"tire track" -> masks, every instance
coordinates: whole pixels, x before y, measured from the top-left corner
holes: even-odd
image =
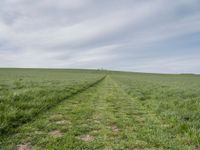
[[[103,81],[106,77],[106,75],[104,76],[95,82],[91,84],[90,84],[87,86],[78,90],[70,95],[69,95],[65,97],[61,100],[56,103],[55,103],[51,105],[49,105],[44,108],[43,108],[37,112],[30,118],[29,117],[26,121],[20,122],[19,121],[17,125],[13,124],[13,123],[8,126],[5,127],[7,128],[3,128],[0,130],[0,134],[4,136],[6,136],[11,135],[15,133],[18,127],[20,127],[20,126],[33,121],[36,120],[37,116],[43,113],[44,112],[48,111],[53,108],[55,107],[64,101],[68,99],[85,91],[88,90],[88,89],[93,87]],[[18,121],[20,120],[15,120]]]
[[[67,125],[75,127],[78,125],[81,125],[82,121],[86,121],[85,117],[84,120],[81,116],[88,117],[86,116],[91,117],[91,115],[87,115],[93,112],[93,109],[90,109],[90,105],[87,104],[91,102],[91,99],[95,100],[98,96],[99,92],[98,93],[99,88],[107,76],[105,76],[89,86],[77,94],[74,95],[70,97],[67,101],[63,101],[54,107],[43,113],[39,114],[37,118],[33,119],[32,121],[22,125],[23,126],[19,126],[17,132],[11,136],[2,137],[0,143],[0,149],[17,149],[21,147],[28,147],[30,144],[30,142],[26,143],[26,139],[34,138],[31,141],[35,143],[36,141],[40,143],[40,139],[45,137],[45,138],[49,136],[53,138],[56,137],[62,137],[63,133],[59,130],[48,131],[53,129],[51,127],[50,130],[48,126],[54,126],[53,128],[62,126],[67,124]],[[66,119],[69,114],[73,115],[75,116],[70,119],[75,119],[76,122],[72,125],[72,121]],[[76,107],[80,107],[83,111],[88,108],[85,112],[80,112],[80,110]],[[35,140],[35,136],[39,136],[39,141]],[[41,134],[46,130],[46,134],[45,135]],[[39,132],[38,126],[41,128]],[[77,118],[81,118],[83,119],[76,119],[77,116]],[[75,131],[70,131],[70,133]],[[85,100],[83,99],[88,98]],[[40,149],[42,148],[37,148]]]

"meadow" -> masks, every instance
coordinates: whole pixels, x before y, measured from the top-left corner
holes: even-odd
[[[38,69],[0,69],[0,149],[10,150],[15,149],[21,150],[36,149],[97,149],[106,149],[155,150],[200,150],[200,76],[189,74],[172,75],[168,74],[154,74],[123,72],[92,70]]]

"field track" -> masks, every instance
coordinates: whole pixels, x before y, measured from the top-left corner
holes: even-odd
[[[146,95],[138,95],[142,97],[136,97],[137,93],[135,93],[133,97],[126,89],[133,87],[134,82],[127,84],[131,80],[125,78],[121,78],[113,75],[105,75],[83,88],[75,91],[71,95],[44,109],[27,122],[22,123],[11,133],[1,136],[0,143],[0,149],[9,150],[15,149],[19,150],[38,149],[81,149],[108,149],[155,150],[163,150],[167,149],[171,150],[189,150],[198,149],[198,144],[194,143],[198,141],[198,137],[192,143],[188,144],[188,135],[184,134],[181,122],[180,121],[180,131],[178,130],[179,126],[175,127],[172,121],[167,119],[171,112],[162,110],[163,113],[166,117],[161,116],[156,109],[163,105],[153,100],[144,101]],[[146,88],[151,89],[156,89],[156,93],[158,89],[149,86],[157,86],[160,84],[153,85],[152,83]],[[137,89],[131,89],[132,92],[137,92]],[[179,114],[176,116],[175,124]],[[144,84],[142,87],[145,90]],[[137,87],[140,87],[138,83]]]
[[[94,86],[103,80],[104,80],[105,76],[96,81],[92,83],[87,85],[83,88],[78,89],[69,95],[66,96],[62,99],[53,104],[47,106],[41,109],[32,115],[31,118],[26,119],[28,120],[22,121],[24,120],[20,121],[20,120],[16,118],[16,120],[12,120],[12,122],[7,126],[5,127],[7,128],[2,128],[0,129],[0,133],[5,134],[13,134],[11,133],[14,131],[10,130],[7,129],[16,128],[24,124],[33,120],[40,114],[44,112],[49,110],[50,109],[54,107],[63,101],[69,98],[74,96],[75,95],[80,93]]]
[[[3,144],[4,149],[18,149],[22,148],[29,149],[29,148],[36,149],[40,149],[44,148],[51,149],[131,149],[135,150],[162,149],[171,149],[171,146],[177,144],[177,149],[191,149],[188,147],[180,144],[178,140],[175,139],[171,140],[171,136],[166,129],[170,124],[165,123],[154,113],[148,110],[140,103],[131,97],[125,92],[120,87],[110,76],[107,76],[83,91],[76,94],[61,102],[47,111],[39,115],[31,122],[19,127],[17,133],[4,139]],[[162,134],[163,138],[159,140],[156,138],[156,134]]]

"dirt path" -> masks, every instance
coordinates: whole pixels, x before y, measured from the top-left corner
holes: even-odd
[[[35,121],[20,127],[15,135],[4,140],[4,149],[39,149],[128,149],[137,150],[160,149],[165,149],[154,144],[149,140],[154,140],[154,136],[150,130],[157,127],[159,132],[163,131],[163,134],[167,136],[163,129],[161,128],[160,121],[153,113],[146,110],[136,101],[130,97],[119,87],[114,80],[113,81],[108,75],[105,79],[93,87],[88,89],[84,92],[77,95],[61,103],[53,109],[50,110],[38,117]],[[170,144],[170,141],[163,141],[167,144]]]

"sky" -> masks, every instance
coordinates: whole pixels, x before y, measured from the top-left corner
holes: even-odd
[[[0,0],[0,67],[51,68],[81,68],[94,69],[101,68],[113,70],[119,70],[141,72],[170,73],[200,73],[200,0]]]

